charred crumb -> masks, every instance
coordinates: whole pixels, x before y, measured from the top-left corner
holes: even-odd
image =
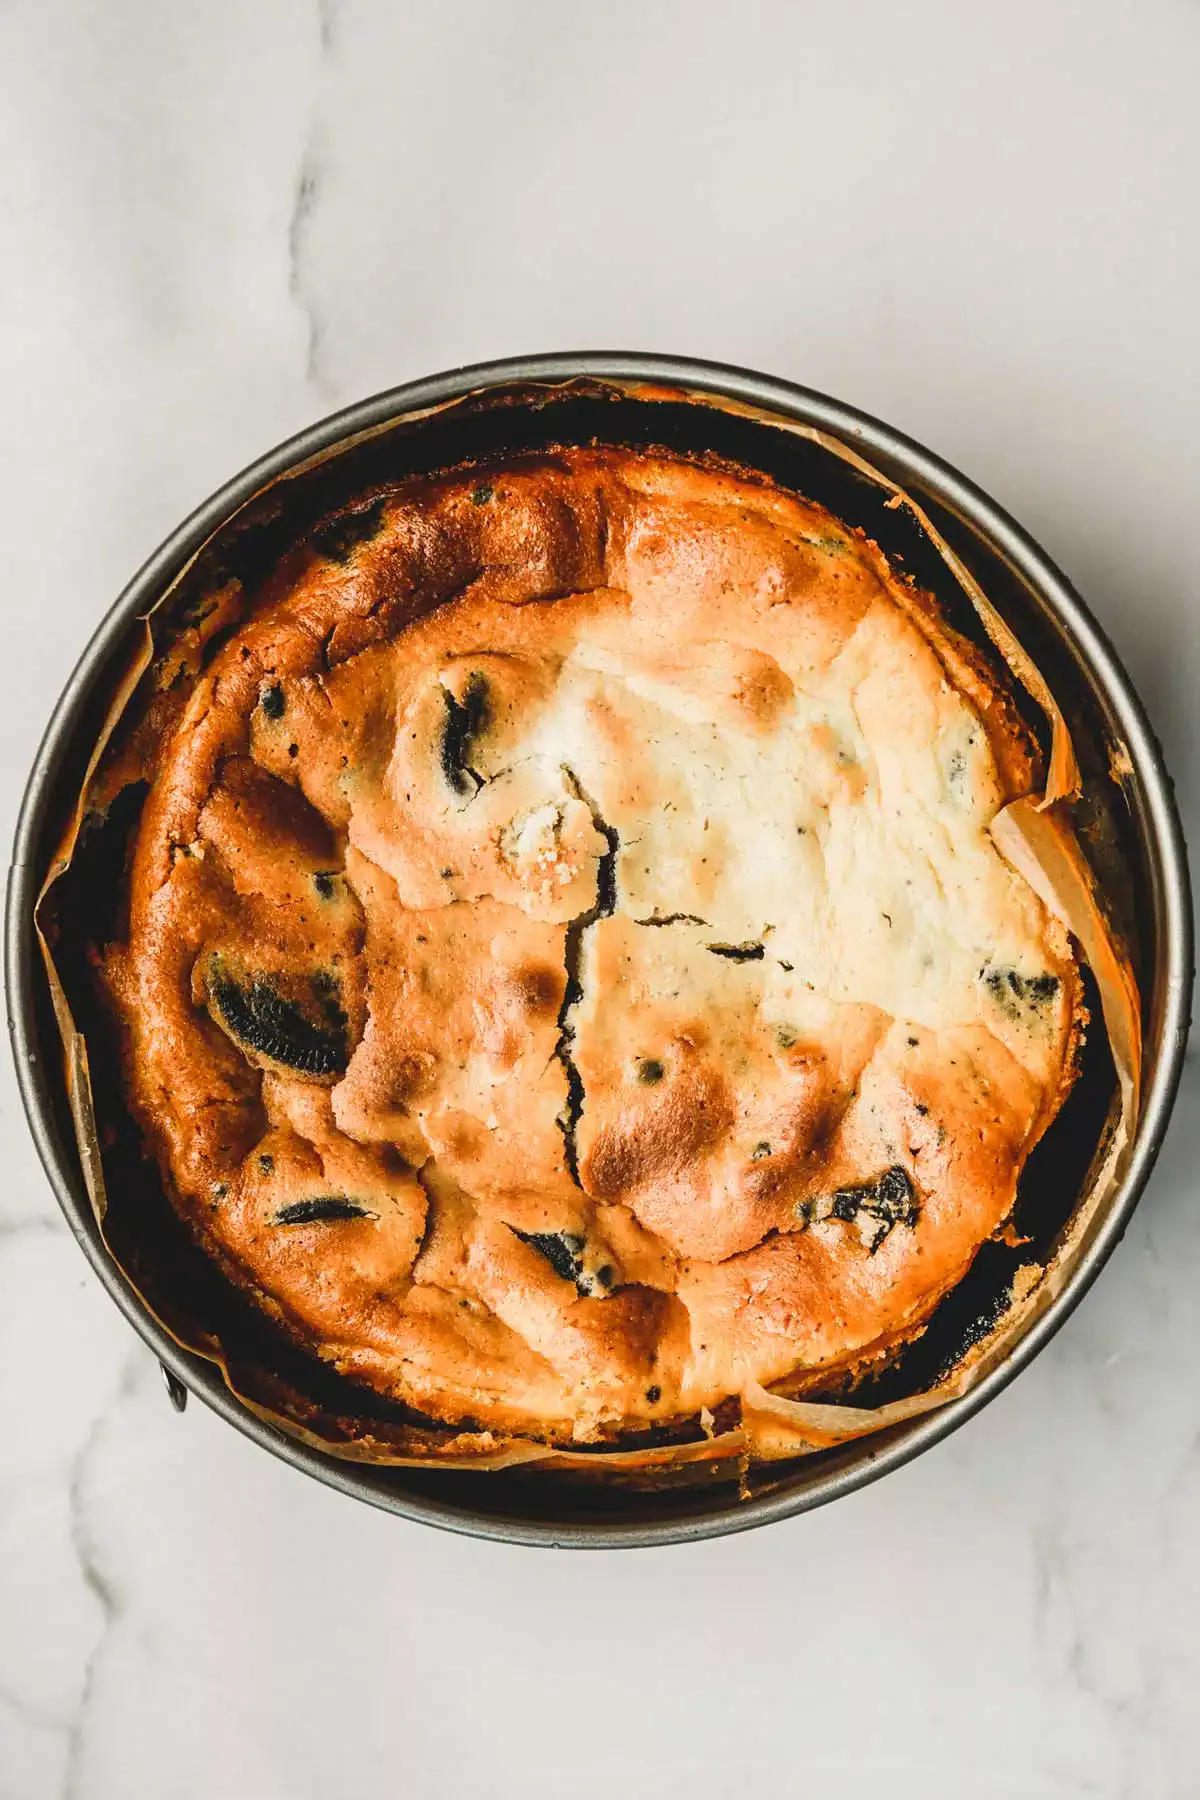
[[[209,993],[220,1020],[232,1036],[247,1048],[281,1065],[309,1075],[322,1076],[344,1072],[349,1056],[345,1015],[335,998],[327,995],[324,1006],[325,1023],[317,1024],[292,1002],[282,997],[265,979],[258,977],[243,985],[225,973],[209,978]]]
[[[453,791],[462,796],[472,796],[484,785],[483,778],[470,764],[469,760],[474,741],[486,729],[489,715],[489,701],[487,685],[481,674],[473,673],[468,680],[462,702],[445,689],[446,715],[441,742],[441,764],[444,777]]]
[[[218,601],[214,593],[205,591],[190,599],[180,612],[178,622],[181,627],[194,628],[203,623],[216,609]]]
[[[334,898],[334,872],[320,871],[313,874],[313,884],[320,898],[327,900]]]
[[[580,1187],[576,1134],[585,1099],[584,1085],[571,1053],[575,1035],[570,1015],[583,996],[581,973],[584,935],[600,919],[612,915],[616,905],[616,860],[621,845],[616,829],[608,825],[572,770],[564,764],[562,774],[569,791],[589,809],[595,830],[605,839],[608,848],[597,864],[597,904],[571,921],[566,929],[564,954],[566,981],[558,1018],[559,1035],[554,1052],[565,1073],[568,1091],[566,1108],[556,1121],[564,1138],[564,1158],[573,1182]]]
[[[751,1161],[758,1161],[764,1160],[770,1157],[772,1153],[772,1149],[769,1142],[763,1141],[755,1145],[751,1155]]]
[[[270,1174],[274,1172],[274,1159],[272,1155],[264,1153],[259,1155],[258,1160],[259,1167],[262,1172],[266,1174]]]
[[[655,1405],[661,1401],[662,1395],[662,1388],[657,1384],[653,1384],[645,1390],[645,1397],[648,1404]]]
[[[571,1441],[571,1451],[574,1456],[581,1459],[590,1456],[599,1457],[616,1449],[623,1451],[657,1450],[677,1445],[703,1442],[706,1436],[697,1414],[688,1414],[646,1421],[639,1430],[626,1424],[616,1429],[611,1428],[598,1438],[584,1442]]]
[[[378,1217],[361,1203],[344,1196],[317,1196],[289,1203],[275,1213],[273,1223],[280,1225],[290,1225],[344,1220],[353,1218]]]
[[[565,1232],[551,1233],[525,1233],[513,1226],[514,1235],[534,1249],[548,1261],[556,1274],[561,1278],[575,1282],[581,1266],[580,1257],[585,1245],[585,1239],[579,1235]]]
[[[285,709],[285,700],[282,686],[276,682],[260,689],[259,704],[265,717],[276,722],[283,716]]]
[[[1014,1019],[1020,1018],[1029,1008],[1037,1009],[1047,1004],[1058,991],[1060,983],[1057,977],[1049,972],[1027,977],[1011,967],[987,965],[980,972],[980,977],[992,998],[1003,1013]]]
[[[471,503],[476,506],[483,506],[495,498],[495,490],[491,484],[485,482],[478,485],[471,493]]]
[[[385,501],[380,497],[367,506],[345,514],[314,531],[311,541],[318,553],[327,560],[342,563],[347,561],[355,547],[375,536],[382,522]]]
[[[558,1276],[573,1283],[580,1297],[595,1297],[610,1291],[615,1274],[609,1264],[594,1273],[584,1266],[586,1239],[581,1235],[569,1232],[525,1233],[514,1227],[509,1227],[518,1238],[542,1255]]]
[[[651,1058],[646,1058],[639,1061],[637,1071],[637,1080],[644,1085],[656,1085],[663,1080],[665,1073],[665,1068],[661,1061]]]
[[[332,1030],[345,1034],[347,1026],[347,1018],[341,1003],[338,980],[328,970],[317,970],[310,978],[311,990],[325,1021]]]
[[[869,1254],[874,1255],[896,1225],[915,1227],[921,1213],[915,1189],[907,1170],[901,1165],[893,1165],[872,1182],[851,1185],[834,1191],[832,1195],[815,1197],[798,1202],[794,1214],[804,1228],[828,1218],[850,1223],[857,1221],[864,1215],[878,1224],[869,1247]]]
[[[711,1407],[711,1432],[714,1437],[735,1429],[741,1423],[742,1413],[740,1396],[732,1396]]]
[[[737,962],[761,961],[765,954],[765,945],[760,941],[737,944],[710,944],[705,947],[712,954]]]

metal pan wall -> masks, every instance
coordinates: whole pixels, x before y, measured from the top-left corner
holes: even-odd
[[[1113,649],[1065,578],[1014,520],[949,465],[885,425],[825,396],[751,372],[681,359],[616,352],[515,359],[456,370],[389,391],[336,414],[269,453],[226,485],[177,529],[133,578],[89,643],[53,715],[30,774],[9,872],[5,938],[9,1023],[22,1098],[41,1159],[74,1234],[101,1282],[165,1367],[175,1397],[181,1384],[262,1447],[344,1493],[409,1518],[483,1537],[533,1544],[594,1548],[678,1542],[742,1530],[818,1506],[890,1471],[949,1433],[980,1408],[1032,1359],[1078,1303],[1120,1239],[1157,1155],[1168,1123],[1186,1044],[1192,973],[1191,909],[1186,856],[1171,787],[1153,731]],[[885,1433],[766,1470],[748,1498],[725,1478],[703,1487],[634,1494],[617,1486],[585,1487],[534,1476],[370,1468],[323,1455],[266,1425],[232,1396],[214,1365],[181,1350],[145,1310],[99,1240],[66,1108],[59,1039],[32,925],[33,909],[60,820],[62,797],[78,786],[108,676],[138,620],[207,537],[267,482],[339,442],[404,415],[486,389],[586,380],[639,381],[731,398],[839,436],[894,478],[926,508],[1043,668],[1069,720],[1100,758],[1119,743],[1133,766],[1120,788],[1120,815],[1101,837],[1120,837],[1117,907],[1136,942],[1146,1054],[1143,1105],[1123,1184],[1069,1285],[1004,1362],[961,1399]],[[786,481],[778,456],[811,456],[792,435],[736,424],[718,408],[688,408],[689,447],[731,452]],[[417,467],[436,467],[474,449],[455,440],[454,413],[409,428],[395,448]],[[572,429],[610,442],[639,441],[634,408],[597,401]],[[553,405],[522,406],[503,408],[504,433],[553,442],[560,418]]]

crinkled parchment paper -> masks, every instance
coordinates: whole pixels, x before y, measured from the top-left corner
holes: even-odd
[[[293,1437],[348,1460],[400,1466],[501,1470],[519,1465],[626,1476],[633,1482],[669,1468],[701,1474],[716,1461],[739,1468],[834,1446],[919,1416],[965,1393],[1006,1358],[1031,1324],[1067,1286],[1087,1245],[1103,1222],[1121,1176],[1137,1118],[1140,1075],[1140,1003],[1128,955],[1114,933],[1070,823],[1068,803],[1080,788],[1080,775],[1066,722],[1045,679],[960,559],[916,502],[854,449],[830,435],[721,396],[608,379],[593,383],[521,384],[511,402],[544,404],[582,390],[650,402],[686,402],[720,409],[807,439],[889,493],[888,506],[908,508],[966,595],[997,653],[1046,718],[1050,733],[1045,790],[1040,796],[1016,801],[999,813],[991,828],[997,848],[1071,930],[1095,979],[1117,1078],[1117,1095],[1072,1217],[1049,1258],[1019,1265],[998,1320],[937,1385],[875,1408],[789,1398],[754,1385],[717,1422],[706,1410],[691,1424],[687,1441],[653,1442],[645,1449],[569,1451],[498,1433],[389,1422],[373,1409],[356,1418],[352,1389],[344,1417],[314,1403],[277,1378],[246,1367],[199,1319],[190,1327],[160,1319],[126,1268],[122,1270],[148,1309],[183,1348],[215,1361],[229,1387],[254,1413]],[[171,602],[201,555],[269,491],[370,439],[452,408],[497,404],[495,389],[454,401],[399,417],[343,441],[271,481],[225,521],[189,562],[142,620],[126,667],[116,671],[114,697],[92,752],[85,778],[39,896],[35,918],[64,1049],[65,1078],[85,1180],[102,1238],[116,1261],[106,1226],[108,1198],[85,1039],[79,1031],[53,955],[46,903],[55,885],[70,867],[86,817],[105,813],[122,785],[120,767],[104,756],[135,693],[140,703],[200,673],[208,639],[239,614],[241,594],[233,580],[202,619],[173,623]]]

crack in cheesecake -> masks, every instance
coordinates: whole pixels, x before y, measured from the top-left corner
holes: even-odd
[[[621,844],[616,830],[604,821],[594,801],[589,798],[573,771],[564,764],[561,773],[570,792],[588,807],[594,826],[607,843],[607,851],[596,863],[596,899],[594,905],[568,923],[564,946],[566,981],[562,1003],[558,1016],[559,1035],[554,1052],[563,1068],[567,1083],[566,1107],[556,1120],[563,1135],[566,1162],[572,1181],[579,1187],[577,1130],[586,1099],[583,1081],[571,1054],[576,1032],[571,1017],[584,996],[582,968],[586,933],[601,919],[612,915],[617,905],[617,882],[616,863]]]

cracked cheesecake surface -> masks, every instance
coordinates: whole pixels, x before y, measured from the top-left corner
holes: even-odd
[[[816,1390],[911,1338],[1010,1211],[1023,1162],[1069,1089],[1083,1008],[1068,934],[994,848],[987,827],[1004,803],[1035,788],[1036,752],[1004,690],[924,595],[895,578],[875,546],[820,508],[740,474],[630,451],[570,450],[374,491],[310,534],[254,593],[229,596],[225,636],[159,734],[132,862],[128,942],[108,952],[105,977],[123,1026],[128,1096],[179,1208],[218,1260],[295,1334],[346,1373],[436,1419],[565,1442],[607,1440],[734,1401],[748,1384]]]

